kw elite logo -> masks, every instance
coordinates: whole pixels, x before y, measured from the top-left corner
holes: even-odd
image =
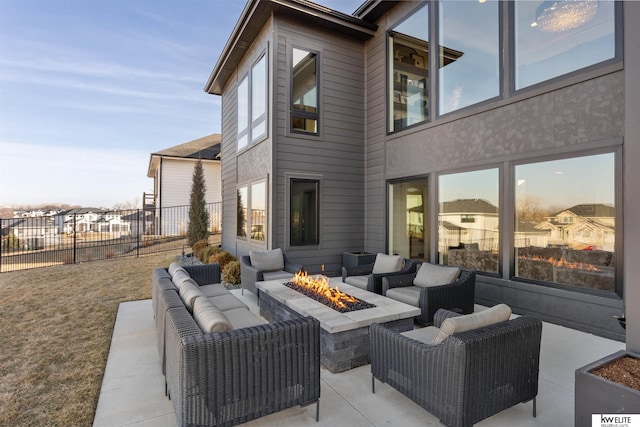
[[[640,414],[592,414],[592,427],[640,427]]]

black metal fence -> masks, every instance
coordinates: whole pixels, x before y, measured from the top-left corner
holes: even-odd
[[[0,273],[18,270],[65,264],[73,264],[119,257],[135,257],[148,254],[183,249],[186,244],[186,238],[189,221],[189,206],[147,209],[99,211],[85,208],[75,209],[55,215],[46,216],[0,219]],[[210,221],[210,232],[218,235],[221,231],[221,203],[212,203],[207,205]]]

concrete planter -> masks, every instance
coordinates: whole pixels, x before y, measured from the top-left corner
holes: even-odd
[[[375,261],[377,254],[374,254],[366,252],[344,252],[342,258],[342,263],[344,267],[349,267],[362,265],[373,264]]]
[[[625,351],[619,351],[576,370],[575,375],[575,427],[592,426],[592,414],[640,414],[640,391],[625,386],[590,373],[594,370],[612,361],[625,356],[640,358],[640,355]]]

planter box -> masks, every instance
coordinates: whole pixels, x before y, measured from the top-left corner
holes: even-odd
[[[342,258],[342,263],[344,267],[349,267],[362,265],[373,264],[375,261],[377,254],[374,254],[366,252],[344,252]]]
[[[576,370],[575,375],[575,427],[592,426],[592,414],[640,414],[640,391],[625,386],[590,373],[594,370],[612,361],[625,356],[640,358],[640,355],[625,351],[619,351],[608,356]]]

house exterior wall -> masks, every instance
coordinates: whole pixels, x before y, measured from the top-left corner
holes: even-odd
[[[223,188],[222,237],[221,243],[223,247],[238,256],[248,254],[251,249],[264,249],[271,243],[261,244],[251,243],[236,237],[237,231],[237,190],[240,185],[248,185],[253,181],[261,179],[267,179],[268,196],[267,211],[272,212],[271,184],[272,152],[271,148],[273,131],[271,124],[273,113],[272,102],[273,96],[269,95],[267,102],[267,138],[238,151],[237,146],[237,87],[239,83],[250,71],[253,65],[266,50],[268,65],[268,74],[267,81],[271,84],[274,73],[272,41],[273,22],[270,18],[256,38],[246,54],[223,89],[222,101],[221,175]],[[272,95],[272,86],[267,93]],[[269,240],[273,233],[268,233]]]
[[[386,42],[387,32],[416,8],[416,2],[401,2],[376,22],[379,27],[376,35],[366,42],[366,103],[367,119],[365,145],[366,179],[366,250],[371,252],[386,251],[386,185],[389,180],[416,177],[428,177],[429,183],[430,213],[437,212],[437,174],[486,167],[498,167],[508,180],[512,162],[532,162],[554,155],[581,155],[598,150],[622,151],[625,134],[625,74],[621,64],[608,65],[598,70],[571,76],[518,94],[505,95],[504,99],[478,105],[394,134],[387,134],[386,123]],[[504,222],[501,235],[503,267],[499,277],[477,275],[476,302],[490,306],[500,302],[508,304],[518,313],[534,314],[544,319],[618,339],[625,337],[613,316],[622,313],[622,299],[614,295],[602,297],[568,290],[513,281],[510,251],[513,225],[504,210],[500,220]],[[508,188],[502,188],[502,209],[514,202]],[[433,214],[429,221],[429,230],[437,230],[437,220]],[[437,233],[431,233],[430,248],[437,247]],[[432,249],[430,261],[435,262],[436,251]]]
[[[364,79],[364,51],[362,42],[346,39],[340,35],[310,27],[285,18],[278,18],[276,22],[275,63],[275,94],[274,127],[276,137],[274,159],[274,247],[282,247],[291,258],[304,265],[310,272],[319,272],[323,263],[327,271],[340,271],[343,251],[362,251],[364,244]],[[318,98],[319,114],[318,135],[309,135],[290,131],[291,52],[293,47],[318,52],[319,79]],[[289,181],[291,177],[320,180],[319,245],[293,247],[289,245]]]
[[[164,209],[170,207],[188,207],[190,203],[190,196],[193,179],[193,172],[196,161],[192,159],[184,159],[162,158],[157,173],[160,177],[160,190],[158,194],[157,210],[161,213],[170,214],[180,216],[169,220],[160,220],[163,235],[173,235],[186,233],[188,226],[188,208],[175,212]],[[220,175],[220,162],[204,160],[202,162],[204,179],[206,188],[205,197],[206,203],[216,203],[222,201],[222,187]]]

